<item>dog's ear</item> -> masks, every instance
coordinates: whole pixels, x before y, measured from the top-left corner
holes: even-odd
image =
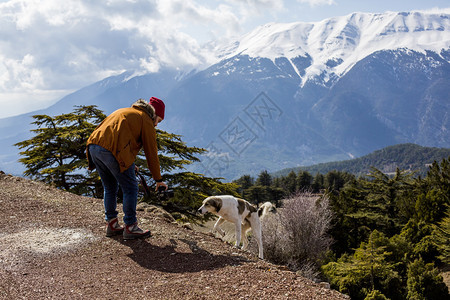
[[[250,202],[245,202],[246,208],[251,212],[249,213],[253,213],[257,211],[257,208],[249,203]]]
[[[242,199],[238,198],[237,197],[238,205],[238,210],[239,214],[242,214],[246,208],[250,213],[256,212],[258,210],[255,207],[248,202]]]
[[[210,198],[208,201],[211,206],[215,208],[216,212],[219,212],[222,207],[222,199],[218,197],[212,197],[214,198]]]
[[[238,213],[241,215],[244,211],[246,206],[246,202],[242,199],[237,198]]]

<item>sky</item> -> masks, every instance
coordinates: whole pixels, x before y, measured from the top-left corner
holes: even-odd
[[[230,0],[22,0],[0,0],[0,119],[47,107],[68,94],[107,77],[131,70],[137,75],[157,71],[161,68],[167,66],[184,70],[213,63],[216,58],[211,53],[215,45],[237,38],[259,26],[271,22],[317,22],[327,18],[346,15],[355,12],[381,13],[388,11],[434,10],[440,8],[450,8],[450,0]]]

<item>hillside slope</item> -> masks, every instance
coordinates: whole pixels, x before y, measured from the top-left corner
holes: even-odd
[[[235,249],[212,236],[191,230],[168,221],[163,214],[141,211],[137,212],[143,226],[152,230],[152,237],[146,240],[125,241],[121,238],[105,238],[101,200],[79,196],[58,190],[45,184],[0,173],[0,224],[4,230],[0,234],[0,299],[39,299],[43,298],[74,299],[227,299],[235,298],[256,299],[349,299],[344,295],[325,288],[281,267],[257,259],[253,254]]]
[[[331,162],[302,167],[288,168],[273,173],[274,176],[286,176],[289,172],[293,171],[297,173],[301,170],[314,174],[318,173],[325,174],[334,170],[348,172],[357,175],[364,175],[369,173],[371,167],[374,167],[386,173],[396,172],[396,169],[414,171],[416,175],[425,176],[429,169],[429,165],[435,161],[440,162],[444,159],[450,157],[450,148],[425,147],[418,145],[409,143],[407,144],[401,144],[390,146],[380,149],[361,157],[349,160]]]

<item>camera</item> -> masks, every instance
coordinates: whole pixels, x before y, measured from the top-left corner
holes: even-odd
[[[157,195],[160,201],[161,200],[167,200],[174,197],[174,191],[171,189],[166,190],[164,186],[160,186],[157,191]]]

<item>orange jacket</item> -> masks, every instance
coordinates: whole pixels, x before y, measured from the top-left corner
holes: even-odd
[[[139,151],[143,147],[147,162],[148,167],[154,179],[158,181],[161,180],[160,165],[157,151],[156,132],[153,121],[155,115],[153,107],[143,100],[140,99],[131,106],[133,107],[119,109],[112,113],[100,123],[88,139],[87,145],[94,144],[98,145],[110,151],[119,163],[121,173],[129,168],[135,160]],[[96,167],[90,158],[88,148],[87,149],[87,155],[90,171]]]

